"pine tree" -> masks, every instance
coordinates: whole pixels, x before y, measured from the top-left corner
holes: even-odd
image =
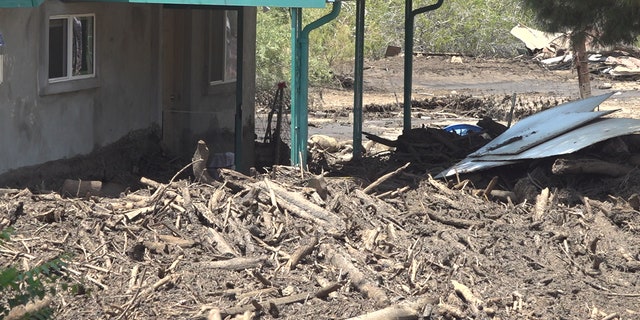
[[[569,34],[576,58],[576,62],[581,97],[585,98],[591,95],[588,66],[586,52],[586,43],[589,42],[602,45],[631,44],[635,42],[640,34],[640,0],[522,0],[524,5],[534,11],[537,20],[546,32],[563,32]]]

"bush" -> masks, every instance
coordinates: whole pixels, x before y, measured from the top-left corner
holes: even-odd
[[[505,57],[516,55],[516,47],[522,47],[521,42],[509,34],[510,29],[518,23],[534,26],[532,14],[523,8],[520,0],[445,0],[440,9],[417,16],[415,22],[415,50],[434,53],[453,52],[478,56]],[[259,89],[273,88],[278,81],[290,81],[290,14],[287,8],[272,8],[268,10],[259,10],[257,18],[257,85]],[[310,63],[309,80],[312,85],[326,84],[331,81],[330,71],[342,64],[351,62],[354,57],[355,2],[342,2],[342,11],[337,19],[311,32],[310,37]],[[404,46],[404,0],[368,0],[366,4],[365,33],[365,59],[378,59],[382,57],[388,45]],[[324,9],[303,9],[303,26],[329,12],[331,8],[328,6]],[[435,3],[435,0],[415,0],[413,9]]]
[[[49,261],[43,263],[27,271],[20,271],[15,266],[3,267],[0,268],[0,318],[4,318],[9,315],[11,310],[20,306],[26,307],[30,303],[44,299],[47,294],[52,296],[55,295],[59,286],[65,291],[67,288],[67,284],[60,281],[60,271],[62,267],[66,265],[60,256]],[[27,313],[21,316],[20,319],[49,319],[53,317],[53,309],[47,305],[37,308],[26,308]],[[3,240],[8,240],[11,230],[5,230],[0,231],[0,243]]]

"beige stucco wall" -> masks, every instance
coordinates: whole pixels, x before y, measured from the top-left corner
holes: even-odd
[[[62,2],[58,0],[48,0],[38,8],[0,9],[0,31],[6,43],[0,51],[3,55],[2,80],[0,87],[0,174],[12,169],[88,153],[98,147],[113,142],[134,130],[162,124],[161,87],[161,40],[162,6],[145,4],[78,2]],[[46,22],[49,16],[64,13],[96,13],[96,56],[97,78],[78,85],[69,83],[52,88],[46,81]],[[184,135],[184,145],[191,150],[198,138],[205,138],[216,152],[233,151],[233,139],[235,99],[235,88],[212,95],[203,92],[205,86],[200,84],[204,59],[198,56],[198,50],[191,50],[190,65],[190,109],[212,111],[213,117],[191,117],[188,131]],[[253,58],[255,50],[255,9],[248,9],[246,17],[243,110],[244,137],[243,144],[244,167],[249,168],[253,158],[253,127],[255,62]],[[192,22],[194,31],[193,36],[199,36],[200,22],[196,19]]]

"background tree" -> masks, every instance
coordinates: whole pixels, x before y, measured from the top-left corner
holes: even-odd
[[[536,20],[544,31],[551,32],[563,32],[569,34],[575,57],[581,97],[585,98],[591,95],[588,64],[586,53],[586,43],[590,42],[601,45],[630,44],[635,43],[640,33],[640,0],[522,0],[525,6],[533,10]]]

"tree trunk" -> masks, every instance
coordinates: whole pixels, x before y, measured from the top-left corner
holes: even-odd
[[[590,77],[587,57],[586,52],[586,37],[574,43],[574,49],[576,56],[576,68],[578,76],[580,95],[581,99],[587,98],[591,96]]]

